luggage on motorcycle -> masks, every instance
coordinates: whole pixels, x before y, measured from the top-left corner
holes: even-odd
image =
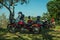
[[[34,24],[31,26],[39,27],[43,25],[40,24]]]

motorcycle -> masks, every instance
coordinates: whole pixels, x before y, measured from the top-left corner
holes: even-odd
[[[39,33],[41,31],[41,27],[43,27],[39,24],[34,24],[32,25],[33,33]]]
[[[17,31],[23,32],[27,31],[25,23],[23,20],[20,20],[18,23],[17,29],[19,30]]]

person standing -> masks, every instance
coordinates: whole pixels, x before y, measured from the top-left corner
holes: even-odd
[[[53,18],[52,17],[51,22],[53,27],[55,28],[55,19]]]

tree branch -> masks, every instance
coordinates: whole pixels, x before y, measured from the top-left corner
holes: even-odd
[[[10,14],[12,13],[10,9],[8,8],[10,7],[8,7],[4,4],[1,2],[0,3],[1,4],[9,10]]]

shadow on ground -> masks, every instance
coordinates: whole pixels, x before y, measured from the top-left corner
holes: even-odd
[[[54,38],[60,38],[60,36],[57,36],[58,33],[60,35],[59,31],[50,30],[46,31],[48,30],[43,30],[42,32],[38,34],[28,33],[18,33],[20,32],[15,33],[11,33],[7,31],[7,29],[0,28],[0,40],[54,40]]]

